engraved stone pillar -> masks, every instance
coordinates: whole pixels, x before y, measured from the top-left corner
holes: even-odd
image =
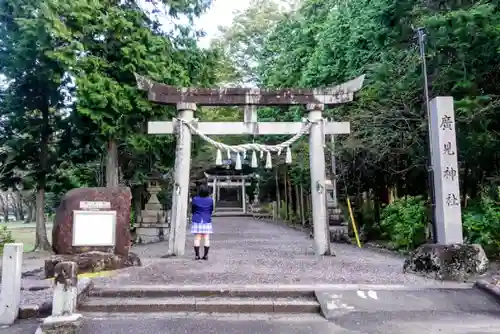
[[[311,184],[312,200],[312,213],[314,241],[314,250],[316,255],[327,255],[329,252],[328,226],[326,216],[326,188],[325,181],[326,177],[325,172],[324,133],[323,134],[322,113],[325,105],[317,104],[309,104],[307,107],[309,121],[314,122],[310,129],[309,139]]]
[[[403,272],[415,272],[441,280],[455,280],[461,282],[477,277],[487,272],[489,263],[487,256],[480,244],[464,244],[462,232],[461,207],[459,189],[459,173],[457,159],[457,150],[453,97],[437,97],[430,101],[430,114],[429,125],[430,147],[433,170],[433,181],[435,189],[435,215],[434,222],[436,229],[436,244],[423,244],[410,253],[403,266]]]
[[[436,208],[435,222],[436,226],[437,240],[437,244],[448,244],[463,243],[461,211],[460,195],[459,190],[459,176],[457,158],[458,152],[457,152],[453,98],[451,97],[437,97],[430,101],[431,112],[430,127],[431,131],[432,163],[434,170],[434,180]]]

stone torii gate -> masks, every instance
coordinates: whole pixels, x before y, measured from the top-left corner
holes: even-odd
[[[325,159],[324,153],[325,135],[350,134],[350,122],[328,122],[321,116],[325,107],[354,101],[354,93],[362,88],[364,75],[334,87],[319,89],[279,89],[275,90],[252,88],[178,88],[155,82],[145,77],[136,75],[138,89],[148,91],[148,98],[151,102],[169,105],[177,105],[178,117],[171,121],[148,121],[148,134],[178,134],[175,167],[175,183],[172,201],[171,232],[169,238],[169,255],[182,256],[185,252],[185,247],[189,190],[192,130],[199,135],[293,135],[297,137],[304,131],[303,122],[258,122],[256,106],[306,105],[306,107],[309,138],[310,164],[314,237],[314,249],[316,255],[327,255],[329,251],[328,227],[326,214]],[[244,122],[197,122],[193,116],[198,106],[245,106]]]

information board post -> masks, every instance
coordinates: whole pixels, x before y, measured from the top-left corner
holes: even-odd
[[[73,210],[73,229],[72,246],[77,247],[106,247],[114,248],[116,243],[116,211],[111,210],[111,203],[102,201],[81,201],[79,206],[81,210]]]

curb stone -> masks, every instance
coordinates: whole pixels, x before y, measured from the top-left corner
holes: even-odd
[[[34,304],[22,305],[20,306],[18,318],[20,319],[39,318],[43,318],[51,315],[52,311],[52,294],[49,300],[46,299],[38,304]],[[77,306],[86,300],[90,292],[94,285],[93,281],[89,278],[83,278],[78,281],[78,285]]]
[[[500,302],[500,286],[491,283],[486,280],[482,279],[475,281],[474,287],[475,287],[485,292],[497,300],[497,302]]]

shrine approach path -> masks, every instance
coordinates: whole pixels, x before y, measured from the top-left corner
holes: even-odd
[[[313,241],[306,233],[275,222],[258,220],[247,217],[215,217],[214,222],[214,233],[211,237],[211,245],[208,261],[195,261],[192,247],[193,237],[188,233],[185,256],[162,258],[166,253],[168,247],[167,242],[136,246],[132,249],[142,260],[144,266],[122,269],[113,276],[95,279],[101,283],[114,285],[149,284],[276,284],[386,284],[417,285],[440,284],[436,281],[411,274],[404,274],[402,270],[404,258],[396,255],[367,248],[358,248],[354,245],[340,244],[331,244],[336,256],[315,256],[313,252]]]

